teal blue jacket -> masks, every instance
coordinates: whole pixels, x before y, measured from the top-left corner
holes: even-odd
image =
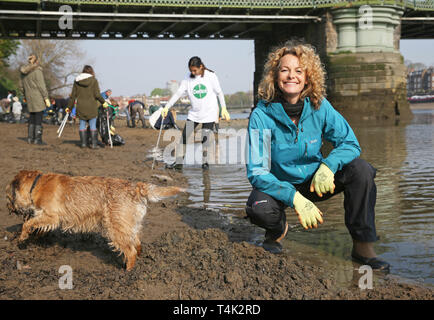
[[[311,179],[322,162],[335,173],[360,155],[361,149],[353,131],[347,122],[332,106],[325,98],[317,111],[311,104],[309,98],[305,98],[303,110],[297,127],[285,112],[281,103],[269,103],[263,100],[259,101],[256,108],[251,112],[248,128],[248,137],[246,158],[247,176],[253,187],[267,194],[289,206],[293,207],[293,200],[296,190],[293,184],[300,184]],[[327,157],[323,158],[321,151],[322,139],[331,142],[334,148]]]

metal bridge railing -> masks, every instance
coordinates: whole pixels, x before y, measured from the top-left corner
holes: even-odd
[[[417,10],[427,10],[434,11],[434,0],[343,0],[2,0],[2,2],[43,3],[81,4],[108,5],[128,5],[161,6],[183,7],[187,6],[194,7],[211,7],[234,8],[267,8],[271,9],[276,8],[314,8],[335,7],[346,6],[350,4],[357,6],[368,4],[369,5],[390,5]]]

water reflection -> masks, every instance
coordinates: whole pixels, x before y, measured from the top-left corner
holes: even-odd
[[[376,246],[377,253],[391,264],[391,273],[405,278],[422,281],[428,284],[434,284],[434,239],[434,146],[433,141],[434,113],[431,109],[427,111],[415,111],[415,117],[410,125],[383,126],[351,123],[362,148],[362,157],[378,169],[376,178],[377,190],[376,218],[377,232],[381,239]],[[324,224],[317,229],[305,231],[299,225],[298,219],[292,209],[287,209],[287,216],[290,227],[290,231],[284,241],[284,246],[290,253],[322,266],[334,275],[337,280],[347,283],[353,279],[355,266],[351,261],[350,256],[352,242],[344,223],[343,194],[318,204],[324,215]],[[231,223],[247,223],[244,219],[244,205],[252,188],[246,177],[245,166],[241,164],[214,165],[207,171],[202,170],[200,165],[185,167],[183,171],[189,180],[189,206],[217,210],[226,216]],[[245,238],[260,240],[263,234],[259,230],[258,235]],[[231,153],[239,153],[239,150],[230,150]]]

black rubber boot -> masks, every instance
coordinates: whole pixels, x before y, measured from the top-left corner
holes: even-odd
[[[144,120],[141,120],[142,124],[142,128],[144,129],[147,128],[147,127]]]
[[[267,251],[274,254],[278,254],[282,253],[283,249],[281,242],[287,234],[289,226],[287,222],[285,222],[285,225],[283,233],[277,236],[276,237],[275,232],[266,231],[265,238],[262,247]]]
[[[177,163],[175,162],[171,164],[166,164],[165,168],[167,169],[182,170],[183,168],[183,164],[181,163]]]
[[[129,128],[131,128],[131,125],[130,120],[126,120],[127,126]]]
[[[29,144],[33,144],[35,139],[35,125],[33,124],[29,124],[28,127],[28,136],[27,141]]]
[[[87,138],[88,140],[87,134],[87,130],[83,130],[85,131],[79,131],[80,139],[81,144],[80,145],[81,148],[86,148],[87,146]]]
[[[280,254],[282,253],[283,249],[282,245],[278,242],[270,239],[266,239],[263,243],[262,246],[265,250],[271,253],[276,254]]]
[[[131,123],[131,128],[135,128],[136,127],[135,120],[131,120],[132,124]]]
[[[91,139],[92,143],[90,147],[92,148],[90,149],[98,149],[100,148],[98,144],[98,131],[94,130],[96,131],[91,131]]]
[[[40,125],[36,125],[35,128],[35,137],[34,144],[41,145],[46,145],[46,143],[42,141],[43,129],[44,128]]]
[[[176,161],[171,164],[166,164],[165,168],[167,169],[182,170],[183,168],[183,157],[181,158],[177,158]]]

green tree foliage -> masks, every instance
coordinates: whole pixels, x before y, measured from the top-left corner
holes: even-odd
[[[251,108],[251,107],[253,103],[253,95],[252,91],[248,91],[250,92],[237,92],[233,94],[229,94],[225,95],[226,106],[227,104],[228,108],[241,108],[246,109]]]
[[[152,90],[150,96],[170,96],[171,94],[170,90],[166,88],[164,89],[160,88],[156,88]]]
[[[7,95],[7,90],[17,90],[18,86],[18,76],[14,75],[13,71],[9,69],[9,65],[8,60],[12,55],[16,54],[17,50],[19,46],[19,42],[11,40],[0,40],[0,99]]]
[[[407,69],[409,72],[414,71],[422,70],[427,68],[428,67],[424,64],[419,62],[413,62],[409,60],[405,60],[404,64],[406,65]]]
[[[8,61],[7,61],[10,56],[15,54],[19,46],[19,42],[18,41],[10,40],[0,40],[0,65],[3,66],[8,66]]]

